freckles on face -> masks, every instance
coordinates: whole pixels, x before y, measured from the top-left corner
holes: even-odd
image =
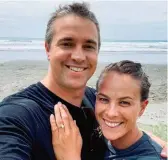
[[[111,72],[106,75],[99,86],[98,93],[96,101],[96,107],[95,109],[96,117],[102,129],[102,131],[106,138],[109,139],[114,140],[122,137],[128,133],[131,129],[135,128],[137,118],[141,109],[140,92],[140,86],[139,81],[138,81],[134,79],[129,75],[116,73],[117,72]]]

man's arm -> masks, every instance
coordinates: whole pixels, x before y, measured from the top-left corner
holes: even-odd
[[[24,107],[14,104],[7,104],[9,105],[4,105],[0,106],[0,158],[6,160],[26,160],[31,159],[32,146],[33,140],[33,131],[32,133],[33,124],[32,127],[30,123],[32,120],[30,114]]]
[[[160,137],[155,136],[155,135],[148,131],[145,131],[150,137],[162,147],[163,147],[161,154],[162,157],[167,158],[168,157],[167,152],[167,143],[159,138]]]

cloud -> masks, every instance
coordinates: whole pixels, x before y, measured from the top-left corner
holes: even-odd
[[[167,14],[166,1],[156,1],[158,2],[150,1],[107,1],[103,2],[104,1],[97,3],[98,2],[91,3],[93,4],[92,8],[95,12],[101,21],[105,23],[119,24],[120,23],[137,23],[148,22],[165,21],[167,18]]]
[[[162,34],[166,34],[167,12],[167,5],[166,1],[119,1],[94,1],[90,1],[91,8],[98,18],[101,28],[102,37],[113,38],[122,38],[122,35],[128,36],[125,38],[129,38],[128,35],[133,38],[140,38],[144,37],[149,38],[149,36],[155,38],[166,38]],[[45,0],[37,1],[11,1],[5,0],[0,2],[0,24],[1,28],[0,33],[1,36],[16,36],[40,37],[44,37],[46,25],[51,13],[57,8],[59,4],[66,3],[68,1],[49,1]],[[143,32],[147,35],[142,36]],[[160,26],[158,30],[157,24]],[[123,33],[127,31],[127,34]],[[155,35],[151,36],[151,33]],[[147,30],[149,33],[148,35]]]

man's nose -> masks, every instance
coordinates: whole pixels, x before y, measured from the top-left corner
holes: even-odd
[[[82,47],[76,47],[72,53],[71,56],[72,59],[77,62],[80,63],[84,61],[85,61],[86,57],[84,50],[83,51]]]

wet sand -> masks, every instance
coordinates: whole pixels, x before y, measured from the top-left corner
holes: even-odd
[[[42,79],[45,74],[46,74],[48,66],[48,63],[45,61],[10,61],[12,62],[8,62],[0,63],[0,100],[1,100],[8,95],[16,92],[28,86],[33,83],[35,83]],[[150,93],[149,104],[147,108],[147,109],[142,117],[139,121],[144,124],[153,125],[162,123],[166,124],[167,120],[167,66],[165,65],[156,65],[146,64],[148,65],[143,65],[146,72],[149,76],[150,79],[152,83],[152,85]],[[88,83],[89,86],[95,87],[96,81],[98,78],[100,73],[106,64],[102,63],[103,64],[98,64],[97,69],[95,73]]]

